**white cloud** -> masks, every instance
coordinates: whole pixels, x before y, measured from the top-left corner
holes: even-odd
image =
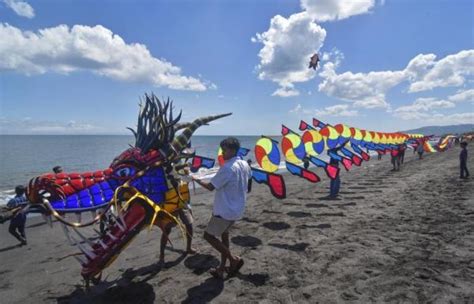
[[[438,87],[459,86],[463,85],[466,80],[466,76],[474,76],[474,50],[463,50],[456,54],[449,55],[436,62],[435,59],[437,57],[433,54],[423,55],[419,55],[412,60],[407,68],[413,81],[409,88],[409,92],[417,92],[431,90]]]
[[[7,24],[0,24],[0,71],[11,70],[28,75],[52,72],[67,74],[77,71],[87,71],[116,80],[151,84],[157,86],[164,86],[178,90],[204,91],[209,88],[213,90],[216,86],[196,78],[181,75],[181,69],[164,60],[153,57],[145,45],[136,43],[127,44],[122,38],[103,26],[99,25],[92,27],[80,25],[76,25],[71,28],[65,25],[42,29],[35,33],[21,30]]]
[[[77,122],[73,120],[66,122],[57,121],[37,120],[27,117],[20,119],[16,119],[1,117],[0,120],[0,134],[94,134],[104,132],[102,128],[89,123],[81,122]]]
[[[406,79],[404,71],[384,71],[364,73],[358,73],[346,72],[338,75],[335,71],[338,65],[339,60],[337,58],[335,62],[328,62],[324,65],[320,75],[323,79],[318,88],[320,92],[323,92],[329,96],[354,103],[354,105],[364,108],[388,108],[389,104],[386,102],[385,93],[390,89]]]
[[[298,82],[304,82],[315,77],[315,72],[308,68],[310,56],[320,49],[326,36],[326,31],[318,25],[304,12],[296,14],[292,14],[289,18],[285,18],[279,15],[274,16],[271,20],[269,29],[265,32],[256,34],[252,39],[253,42],[263,43],[263,47],[259,52],[260,62],[256,68],[259,79],[264,80],[270,80],[279,84],[280,88],[273,95],[285,97],[298,95],[297,91],[293,88],[293,83]]]
[[[371,8],[375,5],[375,0],[301,0],[301,5],[304,10],[315,20],[320,21],[328,21],[345,19],[355,15],[369,13]]]
[[[456,106],[453,102],[444,100],[439,100],[435,98],[418,98],[413,104],[405,106],[402,106],[398,108],[394,111],[395,114],[399,113],[410,112],[419,112],[423,111],[424,112],[429,111],[435,109],[439,109],[452,108]]]
[[[474,102],[474,89],[468,89],[470,90],[459,91],[454,95],[448,97],[449,100],[453,102],[459,103],[460,102]]]
[[[294,90],[294,85],[290,84],[285,85],[287,86],[283,86],[277,89],[272,95],[273,96],[286,97],[290,97],[297,96],[301,93],[295,89]]]
[[[346,101],[352,102],[354,106],[366,108],[391,108],[386,99],[386,93],[394,87],[406,81],[410,82],[410,87],[409,92],[413,92],[430,89],[437,87],[454,86],[459,86],[465,83],[465,76],[472,76],[474,72],[474,50],[462,51],[456,54],[449,55],[437,62],[435,54],[420,54],[416,56],[410,61],[405,69],[392,71],[374,71],[366,73],[354,73],[349,71],[337,75],[336,70],[340,62],[343,57],[339,54],[336,58],[331,60],[334,54],[322,54],[328,61],[323,66],[322,70],[319,74],[323,79],[318,88],[320,92],[323,92],[330,96]],[[472,98],[472,91],[466,91],[466,93],[461,93],[451,101],[464,98]]]
[[[7,7],[11,8],[14,12],[20,16],[29,18],[33,18],[35,15],[34,9],[27,2],[19,0],[3,0]]]
[[[318,117],[325,116],[332,116],[336,117],[340,116],[345,117],[357,116],[359,111],[353,110],[349,110],[349,105],[345,104],[340,104],[326,107],[322,110],[316,109],[317,110],[304,109],[301,104],[297,104],[297,106],[289,111],[291,113],[297,114],[314,115]]]
[[[289,112],[292,113],[300,113],[302,111],[302,107],[301,104],[297,104],[295,108],[290,110]]]
[[[474,123],[474,112],[469,112],[465,113],[459,113],[451,114],[447,115],[438,113],[431,116],[426,119],[426,122],[431,123],[438,125],[442,125],[463,124]]]
[[[451,123],[456,124],[470,122],[471,124],[474,120],[468,121],[472,117],[472,113],[446,114],[435,112],[439,109],[444,109],[453,108],[457,105],[451,100],[441,100],[434,98],[418,98],[412,105],[402,106],[394,110],[393,116],[406,120],[423,120],[424,123],[429,122],[437,125],[442,124],[449,124]]]
[[[315,112],[316,116],[342,116],[347,117],[356,116],[358,115],[358,111],[354,110],[349,110],[349,105],[345,104],[339,104],[332,106],[326,107],[322,110],[316,110]]]

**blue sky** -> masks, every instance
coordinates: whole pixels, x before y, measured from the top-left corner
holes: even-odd
[[[258,1],[37,1],[0,0],[0,134],[130,134],[124,127],[136,125],[139,98],[146,92],[173,99],[177,110],[183,109],[183,121],[215,113],[233,112],[232,116],[200,129],[197,134],[205,135],[218,134],[249,135],[278,134],[282,123],[296,129],[300,119],[310,120],[313,116],[331,123],[340,123],[376,131],[394,131],[430,125],[474,123],[474,94],[473,1],[407,1],[344,0]],[[322,60],[316,72],[308,68],[309,57],[317,51]]]

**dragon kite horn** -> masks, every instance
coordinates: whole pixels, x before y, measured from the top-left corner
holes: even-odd
[[[232,115],[232,113],[219,114],[221,115],[210,116],[199,118],[193,121],[190,125],[186,127],[180,135],[175,138],[171,144],[172,148],[178,153],[184,148],[185,148],[191,137],[194,132],[201,126],[207,124],[212,121],[221,118]]]

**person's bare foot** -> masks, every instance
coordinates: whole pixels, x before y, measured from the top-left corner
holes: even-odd
[[[192,247],[191,247],[187,249],[186,252],[188,254],[192,255],[198,253],[198,250]]]
[[[165,262],[164,257],[164,255],[160,255],[158,263],[159,266],[164,266]]]

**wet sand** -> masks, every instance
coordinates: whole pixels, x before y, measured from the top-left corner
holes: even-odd
[[[165,267],[157,265],[160,231],[155,227],[151,232],[143,231],[103,274],[103,282],[86,292],[80,273],[80,266],[76,260],[68,255],[79,251],[69,245],[58,222],[51,228],[39,218],[29,220],[27,226],[28,246],[16,247],[16,240],[7,233],[8,224],[1,225],[0,266],[0,303],[202,303],[206,302],[221,303],[474,303],[474,179],[459,180],[458,147],[446,152],[431,154],[419,161],[409,150],[401,171],[392,173],[388,155],[381,161],[374,159],[342,174],[341,197],[336,200],[326,200],[329,182],[322,171],[316,170],[323,180],[320,184],[311,184],[295,176],[286,175],[288,199],[275,200],[265,186],[254,183],[252,192],[249,196],[245,217],[231,230],[231,249],[246,261],[238,276],[222,281],[211,277],[207,271],[218,264],[218,254],[201,237],[210,214],[213,194],[202,190],[192,197],[195,220],[195,246],[200,250],[199,254],[187,256],[183,254],[184,243],[177,228],[173,231],[171,237],[174,247],[167,250]],[[474,172],[474,161],[472,156],[467,166]]]

